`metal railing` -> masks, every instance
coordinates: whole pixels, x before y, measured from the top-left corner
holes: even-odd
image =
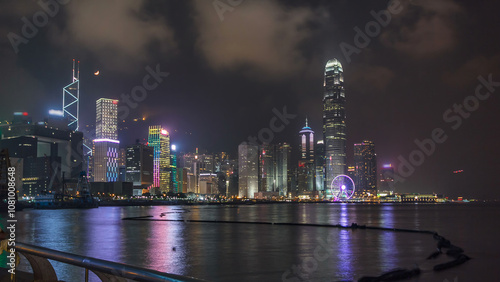
[[[85,269],[85,281],[88,281],[89,274],[89,270],[93,272],[103,281],[127,281],[124,279],[129,279],[133,281],[169,281],[176,282],[205,281],[199,279],[173,274],[165,273],[157,271],[109,261],[68,253],[28,244],[16,242],[16,252],[21,254],[27,258],[33,270],[34,280],[49,281],[57,281],[57,276],[51,264],[47,259],[53,260],[80,267]]]

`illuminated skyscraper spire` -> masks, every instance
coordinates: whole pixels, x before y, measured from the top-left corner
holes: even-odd
[[[346,173],[346,130],[345,95],[343,69],[341,63],[336,59],[332,59],[327,62],[325,69],[323,107],[323,127],[325,158],[325,190],[328,191],[331,183],[336,176]]]
[[[79,62],[78,60],[75,71],[75,61],[73,58],[73,71],[72,82],[63,88],[63,113],[65,117],[68,117],[68,128],[75,131],[79,129]]]

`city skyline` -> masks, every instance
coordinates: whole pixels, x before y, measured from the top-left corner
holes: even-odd
[[[139,8],[122,4],[121,9],[113,9],[106,3],[99,4],[103,11],[117,17],[117,22],[96,21],[108,32],[117,24],[142,27],[138,19],[122,11],[134,10],[139,14],[155,15],[158,21],[147,21],[146,25],[156,31],[137,35],[132,27],[130,36],[138,38],[135,44],[127,44],[126,36],[119,34],[112,38],[99,37],[98,28],[86,29],[90,21],[84,16],[92,14],[85,3],[71,3],[60,7],[59,12],[26,43],[20,43],[17,54],[6,35],[1,48],[2,62],[0,92],[5,102],[0,106],[1,120],[10,120],[12,112],[25,111],[42,121],[48,110],[61,107],[61,89],[72,82],[72,59],[80,60],[80,127],[93,123],[95,100],[101,97],[117,99],[129,107],[125,124],[134,132],[134,119],[146,118],[147,125],[160,124],[167,128],[180,151],[192,151],[196,146],[211,151],[236,151],[237,145],[251,137],[258,137],[261,130],[268,127],[276,112],[298,115],[279,132],[273,132],[273,143],[290,142],[295,151],[299,143],[294,137],[303,125],[304,117],[308,116],[311,128],[319,135],[321,131],[321,106],[323,70],[328,59],[337,58],[344,67],[348,129],[346,151],[348,166],[353,164],[354,141],[368,139],[376,142],[378,164],[391,163],[397,168],[408,162],[413,168],[407,168],[401,188],[406,192],[422,190],[426,192],[438,191],[455,196],[500,197],[499,182],[492,172],[499,167],[495,157],[500,153],[494,142],[500,128],[493,121],[498,119],[498,98],[494,95],[481,100],[477,109],[467,97],[474,95],[476,88],[482,85],[481,93],[493,92],[499,76],[496,32],[496,26],[490,21],[498,4],[466,1],[444,1],[433,4],[423,1],[402,4],[385,25],[382,11],[388,8],[388,1],[373,1],[361,6],[354,3],[324,3],[317,1],[287,3],[283,1],[253,2],[246,1],[223,15],[223,21],[210,3],[194,1],[188,3],[138,4]],[[6,16],[2,30],[22,35],[23,16],[32,21],[34,13],[43,9],[35,3],[20,5],[4,3],[1,10],[13,12]],[[441,128],[447,138],[427,154],[421,147],[433,138],[433,130]],[[253,27],[257,20],[257,12],[271,23],[264,36]],[[148,92],[136,99],[131,95],[134,87],[143,85],[143,80],[147,75]],[[378,23],[380,33],[366,32],[366,25],[371,22]],[[418,165],[411,165],[410,156],[417,157],[423,152],[424,162]],[[426,28],[435,24],[441,28],[433,28],[426,40],[419,40]],[[136,138],[126,133],[121,143],[132,145]],[[476,20],[464,28],[459,22],[466,16]],[[273,40],[280,34],[290,34],[276,45]],[[348,55],[345,51],[348,45],[357,49]],[[408,30],[407,37],[399,37],[399,30]],[[245,52],[231,47],[234,40],[235,46],[245,46]],[[188,29],[200,31],[197,35],[186,33]],[[123,100],[122,94],[129,95],[129,104]],[[156,39],[163,44],[151,45]],[[304,30],[294,28],[303,24]],[[368,43],[357,44],[366,38]],[[281,26],[278,19],[286,19]]]

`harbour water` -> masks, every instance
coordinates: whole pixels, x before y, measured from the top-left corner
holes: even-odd
[[[417,265],[424,271],[419,277],[409,281],[498,281],[500,274],[500,226],[497,221],[500,216],[500,205],[488,203],[470,203],[466,204],[281,204],[238,206],[167,206],[145,207],[105,207],[83,210],[25,210],[18,213],[17,241],[33,244],[53,249],[152,269],[165,272],[191,276],[211,281],[355,281],[363,276],[376,276],[395,268],[411,268]],[[432,265],[452,259],[444,256],[435,261],[426,260],[427,256],[436,250],[436,242],[430,234],[396,232],[360,229],[343,229],[322,227],[188,222],[122,220],[123,217],[152,216],[156,219],[252,221],[309,223],[350,225],[355,222],[360,225],[427,230],[435,231],[463,249],[473,259],[460,266],[440,272],[432,272]],[[82,281],[84,274],[83,270],[55,262],[54,265],[60,279],[66,281]],[[30,271],[27,264],[23,262],[18,269]]]

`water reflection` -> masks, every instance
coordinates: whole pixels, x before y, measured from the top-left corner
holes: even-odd
[[[341,203],[340,206],[340,214],[339,223],[342,225],[348,225],[350,224],[348,208],[348,204],[344,203]]]
[[[419,234],[407,234],[361,229],[350,230],[320,227],[213,223],[134,221],[122,221],[121,217],[153,215],[156,219],[215,219],[222,220],[325,223],[349,225],[353,222],[388,227],[414,228],[421,222],[426,224],[426,229],[435,230],[439,221],[443,230],[454,230],[455,226],[467,218],[463,216],[458,220],[434,220],[434,207],[406,205],[363,205],[341,204],[309,205],[284,204],[231,207],[197,206],[193,207],[107,207],[89,210],[28,210],[18,213],[20,220],[24,219],[18,230],[17,240],[59,250],[173,273],[197,277],[212,281],[280,281],[284,272],[302,263],[306,258],[311,264],[315,258],[318,266],[310,275],[311,281],[352,280],[363,275],[376,275],[395,267],[405,267],[426,256],[429,249],[435,246],[431,238],[423,237]],[[68,281],[82,281],[83,272],[61,264],[54,264],[59,278]],[[327,258],[320,262],[315,256],[316,250]],[[457,208],[453,206],[449,214],[450,219]],[[327,244],[320,243],[320,239],[324,241],[329,240]],[[290,273],[289,277],[297,277]]]
[[[395,232],[387,232],[381,231],[377,233],[377,241],[378,245],[377,249],[381,251],[378,252],[379,256],[379,269],[391,269],[396,268],[397,261],[394,260],[399,256],[396,239],[397,240]],[[379,213],[380,217],[381,227],[393,228],[395,227],[394,214],[394,205],[383,205],[381,208]]]

